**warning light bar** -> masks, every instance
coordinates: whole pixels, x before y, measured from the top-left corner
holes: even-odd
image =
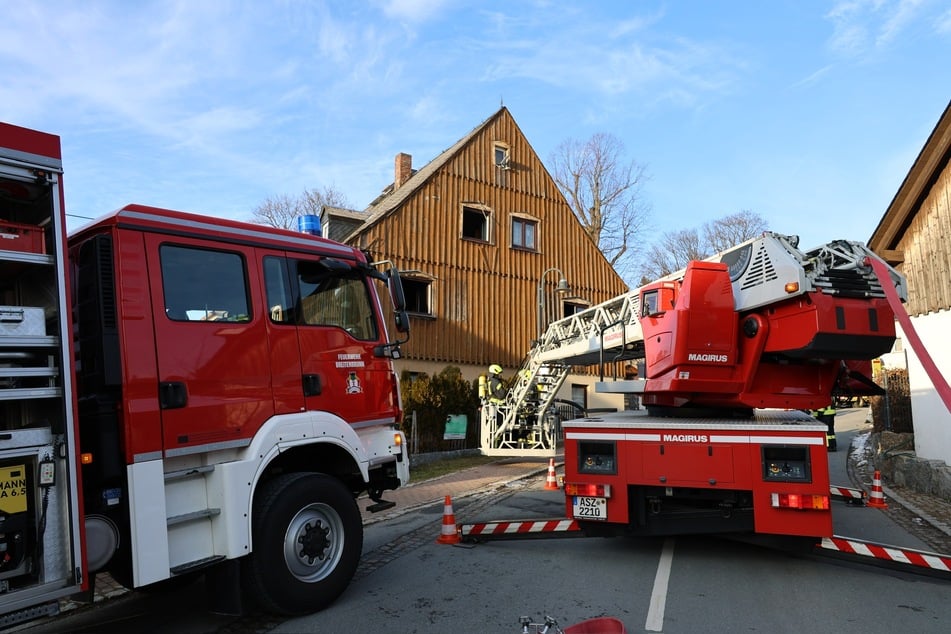
[[[771,496],[771,505],[775,508],[786,508],[804,510],[829,510],[830,504],[828,495],[816,494],[773,493],[772,493]]]
[[[598,497],[611,498],[611,484],[565,483],[564,488],[566,496],[575,496]]]

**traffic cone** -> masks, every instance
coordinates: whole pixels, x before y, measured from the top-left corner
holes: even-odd
[[[871,491],[867,506],[883,509],[887,509],[888,506],[885,500],[881,484],[880,470],[876,470],[874,474]]]
[[[554,461],[552,457],[549,462],[548,471],[544,488],[546,490],[558,490],[559,488],[557,481],[554,465]]]
[[[444,502],[444,510],[441,529],[441,533],[436,542],[442,544],[458,544],[461,540],[455,520],[450,496],[446,494]]]

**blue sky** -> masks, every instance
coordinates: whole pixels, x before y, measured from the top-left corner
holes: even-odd
[[[653,210],[651,239],[663,232],[692,227],[747,208],[765,217],[774,231],[800,234],[804,248],[836,238],[867,241],[951,97],[951,4],[944,0],[786,0],[585,2],[460,0],[218,1],[9,1],[0,28],[0,120],[62,135],[68,212],[92,218],[132,202],[244,219],[268,197],[332,185],[361,210],[392,180],[394,154],[407,151],[419,168],[506,104],[543,162],[560,142],[607,132],[623,141],[628,158],[646,166],[649,179],[642,194]]]

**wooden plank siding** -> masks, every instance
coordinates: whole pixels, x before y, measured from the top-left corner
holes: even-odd
[[[910,315],[915,316],[951,309],[951,103],[950,101],[868,242],[869,247],[896,266],[907,278],[909,299],[905,307]]]
[[[410,181],[401,186],[415,188],[408,196],[399,190],[401,202],[366,225],[349,241],[369,249],[375,259],[389,259],[403,271],[417,271],[431,279],[433,318],[413,316],[411,340],[403,346],[403,358],[454,364],[519,366],[537,332],[536,292],[543,271],[554,266],[563,272],[571,288],[570,294],[596,305],[628,289],[580,225],[539,158],[507,110],[502,107],[449,156],[440,156],[441,165],[421,183]],[[467,204],[491,210],[490,241],[486,243],[462,237],[462,207]],[[511,214],[537,220],[536,252],[511,247]],[[510,169],[504,170],[495,165],[494,152],[496,143],[502,143],[510,150]],[[560,276],[550,272],[545,278],[545,288],[552,292]],[[385,208],[385,199],[376,208]]]
[[[946,165],[914,216],[899,242],[899,247],[904,255],[904,262],[898,267],[907,278],[909,287],[909,301],[906,308],[910,315],[918,315],[951,308],[951,209],[951,172]]]

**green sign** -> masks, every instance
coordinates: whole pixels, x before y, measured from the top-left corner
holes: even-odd
[[[444,435],[444,440],[458,440],[466,438],[467,420],[467,416],[463,414],[464,415],[451,415],[447,417]]]

